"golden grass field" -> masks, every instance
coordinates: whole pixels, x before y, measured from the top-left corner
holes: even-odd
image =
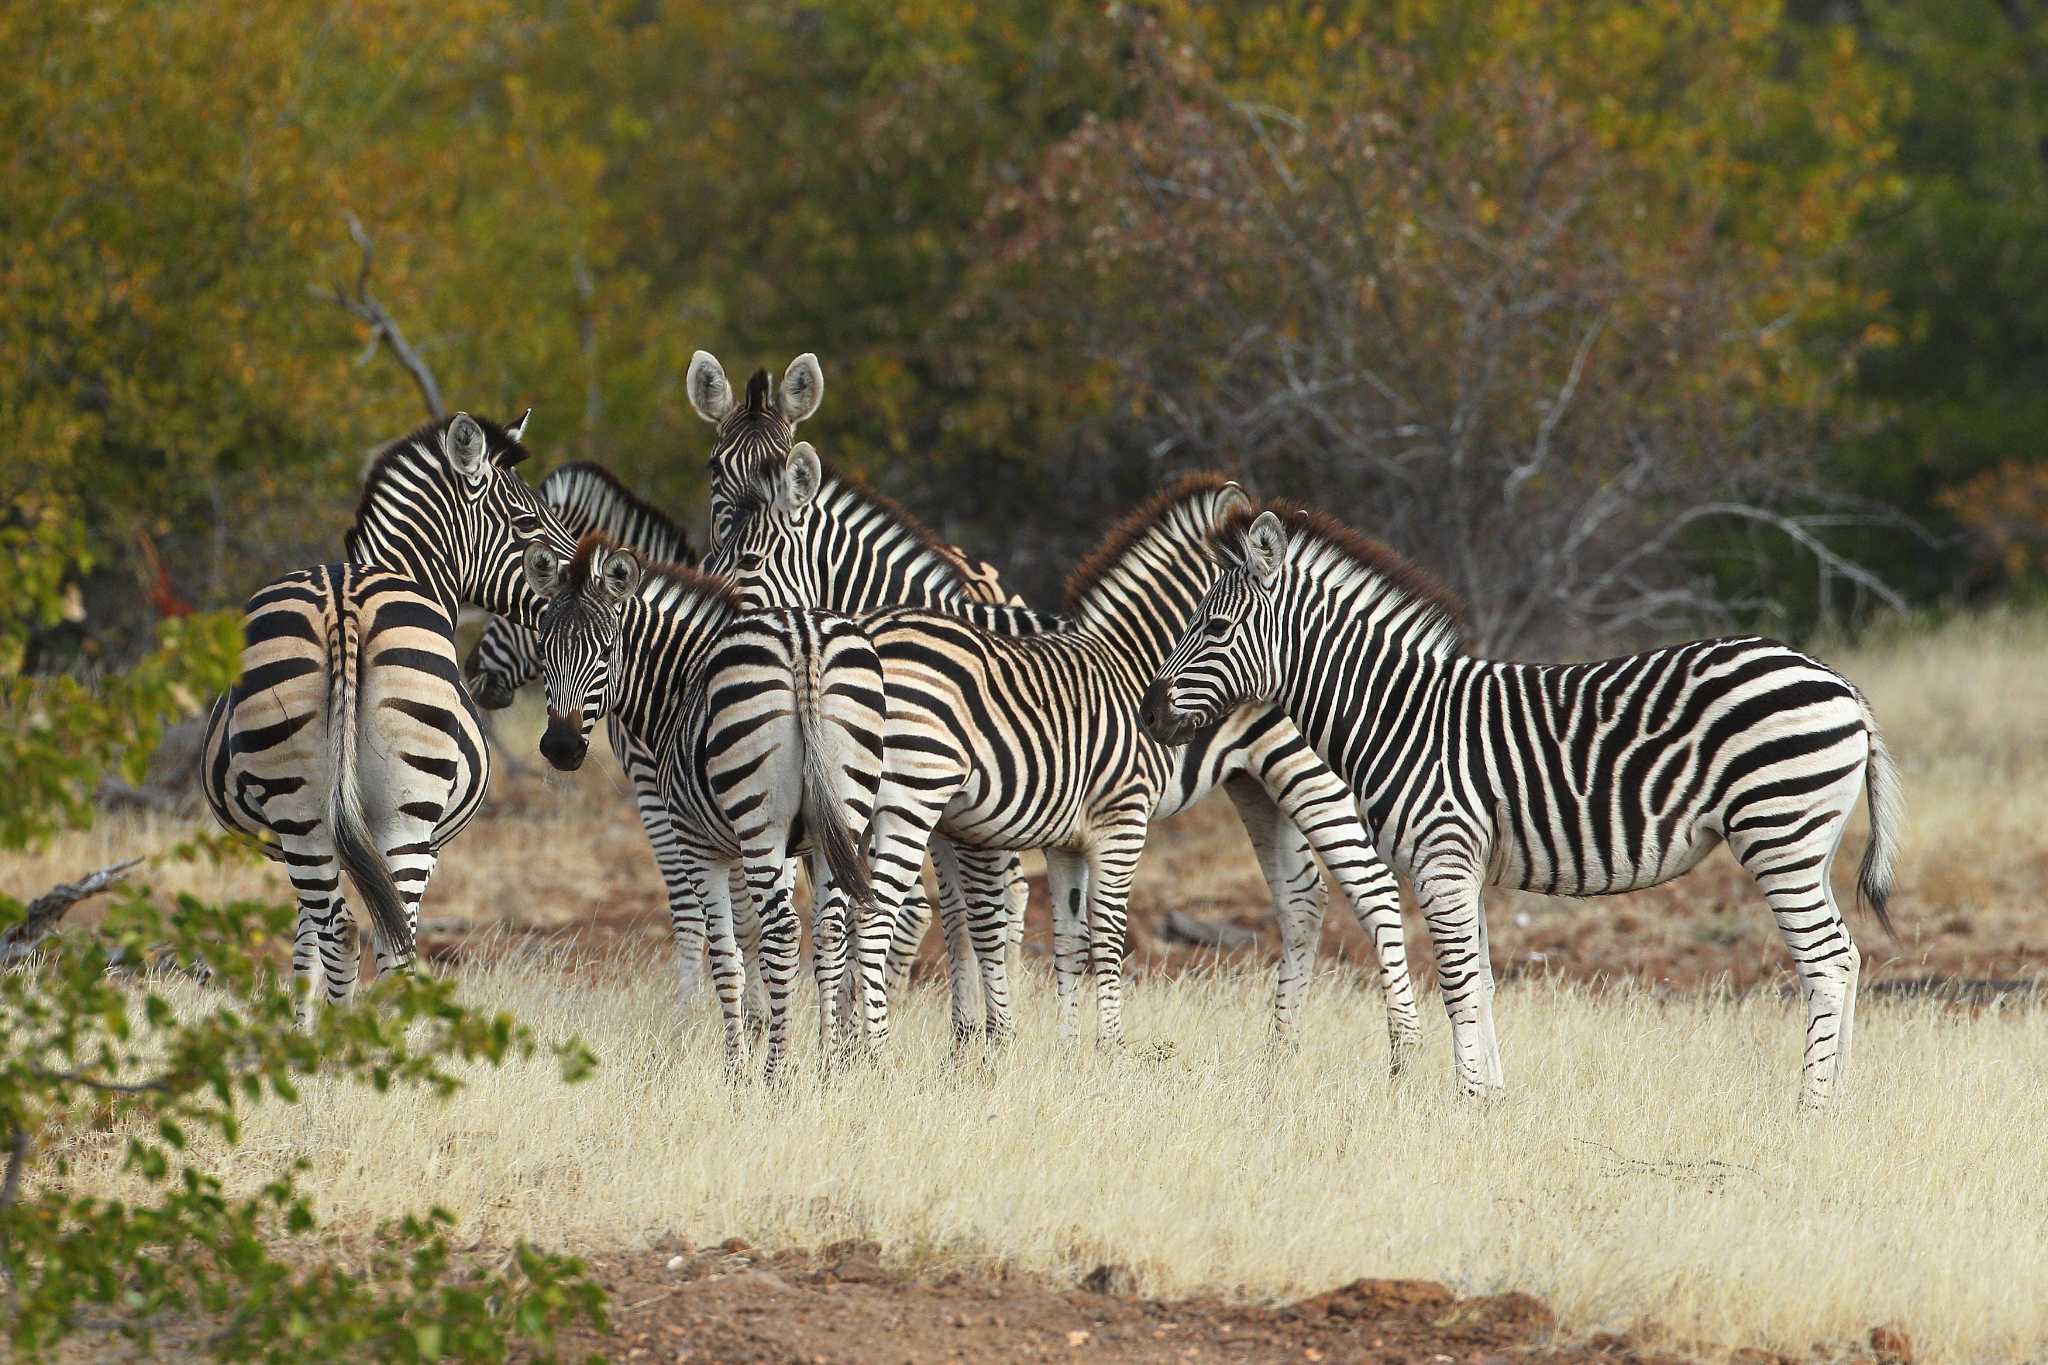
[[[659,888],[617,773],[599,756],[574,780],[513,776],[442,864],[426,918],[473,1003],[512,1009],[545,1036],[580,1034],[602,1061],[595,1080],[566,1090],[546,1062],[481,1072],[453,1101],[367,1100],[309,1086],[304,1104],[261,1111],[223,1167],[250,1187],[300,1155],[325,1216],[345,1229],[438,1201],[486,1246],[526,1237],[585,1252],[738,1236],[767,1248],[871,1237],[903,1269],[999,1267],[1073,1278],[1106,1261],[1130,1265],[1144,1293],[1281,1300],[1368,1275],[1441,1279],[1462,1292],[1524,1290],[1549,1300],[1569,1333],[1635,1329],[1657,1339],[1846,1357],[1874,1323],[1906,1323],[1922,1360],[2021,1360],[2048,1355],[2048,1010],[2038,989],[2048,951],[2040,888],[2048,872],[2048,619],[1992,616],[1820,652],[1866,690],[1905,778],[1909,808],[1891,946],[1866,915],[1851,919],[1867,958],[1850,1103],[1821,1118],[1794,1110],[1800,1029],[1784,953],[1761,901],[1723,853],[1673,887],[1604,902],[1490,899],[1508,1097],[1483,1107],[1452,1099],[1442,1013],[1427,1007],[1420,1073],[1390,1087],[1382,1012],[1364,977],[1335,954],[1310,1001],[1298,1054],[1267,1052],[1266,948],[1220,965],[1166,949],[1144,927],[1165,907],[1259,922],[1264,889],[1224,805],[1163,827],[1141,873],[1127,1052],[1064,1056],[1051,1039],[1049,978],[1039,969],[1020,991],[1021,1038],[1000,1056],[949,1059],[940,989],[928,979],[902,1007],[891,1057],[819,1084],[806,995],[796,1083],[778,1093],[723,1081],[709,1014],[677,1017]],[[28,890],[181,837],[191,822],[124,816],[0,865],[6,886]],[[208,896],[283,894],[270,869],[161,867],[155,883]],[[73,1179],[116,1186],[117,1141],[81,1138]],[[1860,822],[1839,862],[1844,900],[1862,840]],[[1426,939],[1411,921],[1411,953],[1427,963]]]

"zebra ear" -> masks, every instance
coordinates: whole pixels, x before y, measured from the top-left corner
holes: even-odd
[[[524,554],[523,565],[529,585],[536,594],[544,598],[553,596],[561,577],[561,561],[555,551],[544,542],[536,541],[529,544]]]
[[[779,392],[778,406],[782,415],[792,428],[814,415],[821,401],[824,384],[821,368],[815,354],[807,352],[794,359],[784,373]]]
[[[1266,511],[1257,518],[1246,533],[1245,546],[1247,564],[1261,588],[1270,590],[1277,580],[1285,559],[1287,544],[1287,534],[1282,524],[1272,511]]]
[[[463,477],[474,479],[481,471],[487,455],[487,441],[481,426],[465,412],[458,412],[444,431],[444,450],[451,464]]]
[[[822,483],[822,466],[815,450],[809,442],[798,442],[792,450],[786,466],[784,492],[790,511],[799,511],[807,507],[815,497]]]
[[[719,362],[706,351],[699,350],[694,353],[686,374],[686,387],[691,406],[704,421],[717,424],[732,410],[734,400],[731,387]]]
[[[613,552],[607,557],[602,569],[602,580],[608,595],[614,602],[623,601],[634,593],[640,583],[641,569],[638,558],[628,550],[620,549]]]
[[[1224,484],[1218,492],[1218,498],[1215,510],[1215,519],[1219,523],[1235,512],[1249,510],[1252,504],[1248,493],[1235,480]]]
[[[512,442],[520,442],[523,438],[523,433],[531,417],[532,410],[529,406],[517,420],[507,428],[507,435]]]

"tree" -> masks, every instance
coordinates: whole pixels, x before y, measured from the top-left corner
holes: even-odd
[[[1105,517],[1180,464],[1214,464],[1334,510],[1413,554],[1471,600],[1475,638],[1490,650],[1729,620],[1762,604],[1759,585],[1732,586],[1727,540],[1701,534],[1718,523],[1752,524],[1791,538],[1833,577],[1895,604],[1899,599],[1874,575],[1828,546],[1841,521],[1877,513],[1816,478],[1814,425],[1843,357],[1824,364],[1795,344],[1800,328],[1861,305],[1836,268],[1861,209],[1884,190],[1883,101],[1849,43],[1804,57],[1783,50],[1773,3],[1710,14],[1680,4],[1472,9],[1454,4],[1139,22],[1137,113],[1089,122],[1047,156],[1033,181],[994,206],[1005,253],[987,280],[992,315],[1043,349],[1055,384],[1103,399],[1092,433],[1065,462],[1061,498]]]

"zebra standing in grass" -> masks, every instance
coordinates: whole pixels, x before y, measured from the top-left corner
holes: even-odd
[[[528,543],[571,544],[513,468],[526,454],[519,441],[526,419],[508,429],[460,412],[389,445],[373,464],[345,551],[348,560],[286,574],[249,600],[240,676],[211,711],[201,765],[201,787],[216,818],[228,829],[276,837],[273,854],[288,867],[299,909],[293,956],[303,1022],[323,981],[328,1001],[342,1001],[354,987],[359,959],[357,929],[339,879],[345,869],[371,916],[383,971],[410,961],[419,905],[442,847],[473,817],[488,784],[489,756],[477,713],[461,682],[453,637],[457,610],[465,602],[532,621],[540,610],[520,568]]]
[[[797,427],[818,411],[825,381],[816,355],[807,352],[789,363],[779,384],[772,384],[766,369],[754,372],[743,398],[737,400],[717,358],[701,350],[694,353],[684,384],[694,410],[717,430],[706,466],[710,475],[710,536],[714,550],[737,522],[737,505],[764,469],[779,468],[793,447]],[[868,554],[872,546],[858,542],[833,577],[833,591],[814,605],[855,612],[877,606],[979,603],[1026,608],[1023,597],[1006,592],[995,567],[921,533],[919,538],[951,565],[942,575],[896,577],[894,556]],[[929,921],[929,904],[920,897],[900,924],[891,956],[891,981],[904,980]],[[1020,958],[1024,915],[1028,894],[1019,859],[1009,856],[1003,892],[1010,911],[1010,956],[1013,971]],[[957,860],[947,840],[933,844],[933,860],[941,903],[958,910],[965,903]],[[973,969],[962,938],[950,937],[955,988]],[[885,542],[893,535],[891,516],[868,527]],[[873,564],[882,571],[871,575],[863,571]]]
[[[876,915],[890,925],[915,886],[927,839],[937,829],[964,846],[1045,848],[1055,916],[1055,960],[1062,1036],[1075,1035],[1084,927],[1105,1041],[1121,1038],[1121,965],[1125,902],[1148,827],[1225,783],[1243,813],[1279,902],[1285,948],[1276,993],[1276,1029],[1290,1035],[1320,929],[1321,888],[1312,853],[1303,854],[1312,888],[1288,881],[1277,864],[1305,833],[1343,887],[1378,953],[1396,1071],[1419,1036],[1393,877],[1371,848],[1346,789],[1275,709],[1256,705],[1228,717],[1200,745],[1175,753],[1138,729],[1138,697],[1215,571],[1206,542],[1219,517],[1250,502],[1241,488],[1214,475],[1179,481],[1114,529],[1069,582],[1072,629],[1019,639],[983,628],[987,623],[925,610],[885,610],[862,614],[888,677],[888,756],[873,834]],[[866,527],[870,545],[897,547],[892,565],[843,575],[851,581],[908,581],[938,560],[913,523],[854,484],[826,475],[809,443],[799,443],[781,467],[763,466],[713,564],[729,559],[747,606],[828,597],[835,563]],[[886,1036],[886,983],[865,922],[861,947],[871,1037]],[[986,989],[994,990],[988,957],[1002,922],[980,903],[971,930]]]
[[[541,480],[536,491],[572,537],[601,532],[612,544],[632,549],[646,561],[693,567],[699,560],[686,532],[664,513],[636,495],[600,464],[580,461],[556,468]],[[656,755],[643,749],[608,716],[607,739],[631,785],[637,810],[661,877],[680,960],[679,1000],[686,1010],[698,997],[705,947],[703,905],[689,893],[658,779]],[[476,703],[488,711],[509,708],[518,689],[541,676],[536,633],[495,615],[485,626],[464,667]],[[758,960],[759,926],[743,884],[732,887],[733,915],[745,957]],[[758,971],[747,975],[747,1011],[753,1020],[766,1022],[768,998]]]
[[[678,566],[643,567],[635,555],[590,534],[565,566],[541,545],[527,559],[534,590],[550,601],[538,631],[550,720],[540,750],[556,768],[572,771],[584,761],[591,727],[600,714],[656,759],[675,863],[689,896],[708,909],[713,974],[724,1017],[727,1062],[736,1069],[744,1058],[739,959],[728,898],[728,874],[741,872],[761,922],[760,959],[770,999],[766,1078],[778,1078],[787,1048],[787,1004],[798,964],[793,857],[807,840],[814,849],[814,960],[819,986],[821,1044],[834,1048],[849,896],[863,904],[870,895],[862,853],[882,763],[883,681],[875,651],[851,620],[824,612],[781,611],[741,616],[729,584]]]
[[[1903,808],[1896,771],[1862,694],[1827,666],[1782,644],[1755,636],[1701,641],[1596,663],[1545,665],[1483,661],[1464,652],[1455,600],[1392,552],[1306,509],[1280,504],[1269,510],[1238,509],[1215,536],[1223,568],[1145,696],[1146,726],[1156,738],[1177,741],[1248,701],[1277,701],[1359,794],[1382,855],[1410,877],[1435,940],[1461,1084],[1470,1093],[1502,1088],[1481,888],[1489,883],[1554,895],[1600,895],[1647,887],[1680,876],[1723,840],[1760,885],[1795,961],[1806,1010],[1802,1102],[1827,1104],[1849,1059],[1860,961],[1828,877],[1859,789],[1867,793],[1872,827],[1858,882],[1883,924]]]

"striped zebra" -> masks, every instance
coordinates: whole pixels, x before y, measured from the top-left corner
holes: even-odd
[[[373,463],[342,561],[288,574],[255,593],[247,605],[240,675],[211,711],[201,763],[201,787],[216,818],[230,830],[275,837],[265,850],[286,865],[299,904],[293,955],[303,1023],[321,986],[329,1003],[345,999],[354,987],[359,959],[357,927],[339,878],[346,871],[376,930],[380,971],[404,966],[412,958],[418,909],[441,850],[473,817],[487,787],[490,754],[455,660],[454,621],[463,602],[534,621],[540,608],[520,569],[527,544],[572,544],[513,468],[527,454],[519,441],[527,418],[509,429],[460,412],[389,445]]]
[[[1489,883],[1553,895],[1602,895],[1652,886],[1685,873],[1722,840],[1760,885],[1796,965],[1806,1012],[1801,1101],[1827,1104],[1848,1064],[1860,963],[1828,876],[1859,789],[1867,793],[1872,827],[1858,882],[1884,927],[1903,806],[1897,774],[1862,694],[1827,666],[1781,643],[1753,637],[1706,640],[1590,664],[1548,665],[1484,661],[1464,651],[1455,600],[1394,553],[1313,512],[1286,505],[1234,511],[1215,536],[1222,569],[1144,698],[1147,729],[1174,742],[1247,702],[1276,701],[1358,793],[1381,854],[1411,879],[1435,941],[1461,1087],[1470,1094],[1503,1087],[1492,1016],[1493,984],[1480,892]]]
[[[799,938],[793,901],[796,853],[810,845],[814,887],[829,888],[814,905],[814,961],[819,985],[821,1042],[829,1059],[835,1043],[849,896],[863,904],[869,896],[864,845],[882,760],[883,680],[874,649],[850,619],[821,612],[779,611],[742,616],[729,585],[681,566],[643,566],[635,554],[591,533],[565,565],[544,545],[530,549],[527,564],[534,591],[549,601],[538,630],[549,719],[540,750],[555,768],[572,771],[583,763],[594,721],[604,714],[656,760],[678,867],[689,895],[708,910],[713,975],[724,1018],[727,1063],[736,1070],[745,1059],[740,962],[728,897],[729,873],[741,871],[761,922],[761,963],[770,996],[765,1078],[778,1079],[787,1051],[787,1005],[797,968]]]
[[[1394,878],[1371,848],[1348,791],[1275,708],[1255,704],[1225,718],[1201,743],[1176,752],[1149,739],[1137,724],[1139,696],[1216,570],[1207,552],[1208,533],[1222,516],[1250,502],[1242,489],[1218,476],[1198,474],[1167,489],[1113,530],[1070,580],[1071,628],[1017,639],[966,617],[991,608],[879,610],[860,615],[881,656],[888,683],[889,754],[872,839],[878,923],[891,925],[915,887],[927,840],[937,831],[963,847],[1045,849],[1055,917],[1055,959],[1061,1035],[1076,1036],[1082,953],[1092,958],[1100,1031],[1110,1044],[1121,1039],[1121,966],[1126,897],[1149,826],[1224,785],[1238,806],[1279,902],[1285,951],[1276,989],[1276,1032],[1289,1038],[1309,975],[1322,911],[1319,853],[1344,890],[1377,951],[1397,1072],[1419,1036]],[[846,572],[840,582],[903,582],[942,563],[915,524],[850,481],[827,476],[809,443],[799,443],[780,469],[763,466],[730,534],[707,563],[730,565],[745,605],[835,599],[834,575],[863,527],[871,545],[895,548],[894,563]],[[862,922],[861,957],[871,1039],[886,1037],[886,974]],[[975,904],[968,932],[984,964],[1004,919]]]
[[[576,461],[551,470],[538,484],[535,492],[572,537],[599,531],[615,545],[632,548],[646,560],[694,567],[700,559],[686,532],[669,516],[631,491],[608,468],[591,461]],[[488,711],[509,708],[517,690],[539,678],[539,662],[534,633],[496,615],[487,622],[463,667],[477,704]]]
[[[686,373],[685,386],[694,410],[717,430],[706,467],[710,475],[710,544],[715,548],[738,520],[739,506],[764,470],[779,468],[794,446],[796,427],[815,414],[822,401],[824,378],[816,356],[808,352],[791,361],[777,385],[763,368],[753,373],[743,397],[737,400],[717,358],[697,350]],[[937,579],[866,577],[857,572],[867,558],[851,556],[835,580],[836,592],[815,604],[854,612],[877,606],[976,602],[1025,608],[1024,598],[1006,591],[994,566],[925,535],[924,539],[952,568]],[[900,924],[891,955],[891,981],[904,980],[929,922],[928,904],[920,898]],[[1028,896],[1020,861],[1011,857],[1004,895],[1011,913],[1010,954],[1013,972],[1020,957],[1024,913]],[[958,908],[964,904],[951,851],[943,839],[933,844],[936,881],[942,905]],[[962,937],[949,936],[955,988],[974,971]],[[885,540],[892,534],[886,521],[873,528]]]
[[[581,461],[558,467],[541,480],[536,491],[573,538],[600,531],[614,545],[629,548],[648,561],[693,567],[699,560],[686,532],[665,513],[636,495],[602,465]],[[701,902],[690,894],[681,871],[653,754],[643,750],[608,716],[607,738],[633,790],[635,806],[661,877],[680,960],[679,1000],[687,1011],[701,992],[706,933]],[[536,634],[496,615],[487,622],[465,664],[465,676],[477,704],[487,711],[509,708],[518,690],[541,677]],[[732,887],[733,914],[744,957],[758,965],[759,925],[742,883]],[[746,977],[746,1008],[751,1022],[765,1027],[768,1003],[765,985],[756,969]]]

